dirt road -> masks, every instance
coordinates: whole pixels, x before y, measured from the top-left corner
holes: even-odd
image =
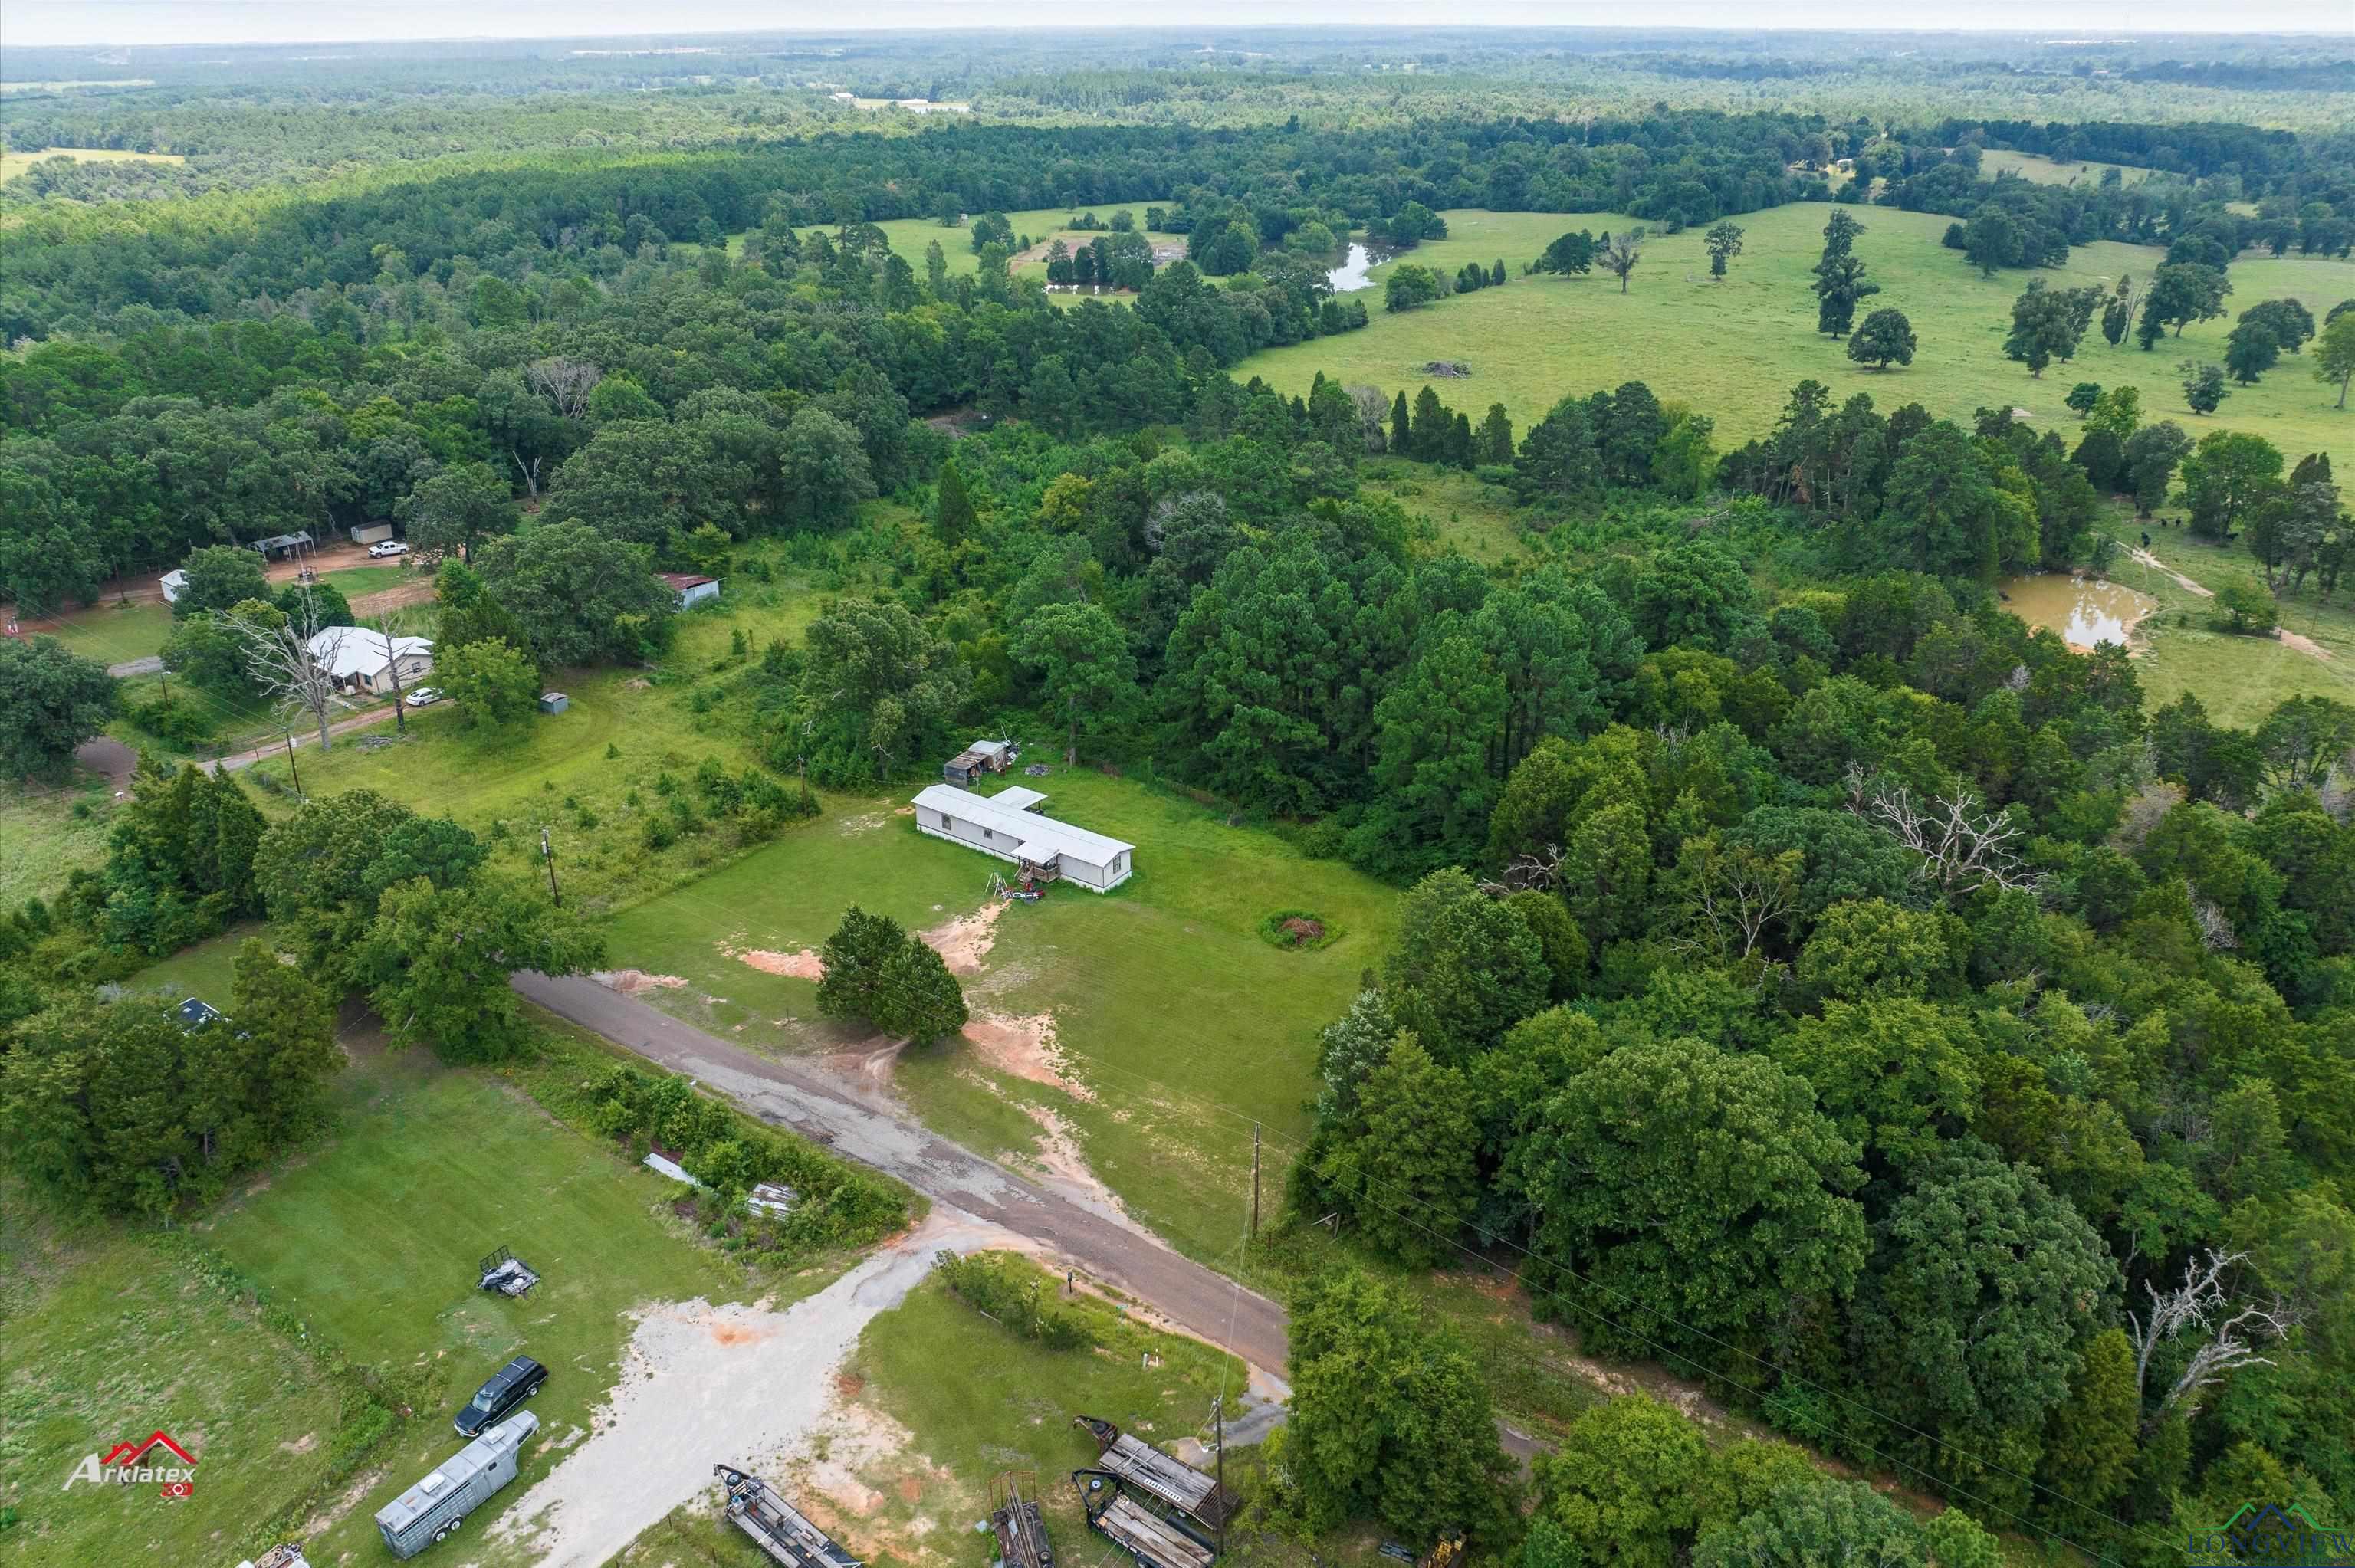
[[[1040,1244],[1090,1274],[1135,1296],[1176,1325],[1207,1341],[1222,1345],[1273,1379],[1284,1377],[1288,1350],[1284,1309],[1138,1231],[925,1129],[881,1095],[857,1090],[813,1065],[759,1056],[584,977],[553,978],[527,971],[512,977],[521,996],[725,1096],[760,1118],[830,1143],[837,1151],[883,1171],[932,1199]]]

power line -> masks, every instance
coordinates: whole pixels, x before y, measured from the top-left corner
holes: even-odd
[[[1666,1313],[1658,1316],[1683,1332],[1753,1362],[1782,1382],[1813,1391],[1907,1435],[2092,1515],[2106,1528],[2128,1528],[2088,1505],[2052,1490],[2031,1477],[2004,1467],[1836,1389],[1811,1381]],[[1133,1072],[1064,1042],[1059,1035],[1058,1053],[1087,1062],[1114,1076],[1129,1079],[1245,1126],[1260,1128],[1259,1119],[1223,1104]],[[1718,1377],[1762,1401],[1764,1394],[1720,1371],[1712,1370],[1689,1354],[1669,1349],[1587,1304],[1576,1302],[1559,1289],[1532,1281],[1521,1275],[1522,1283],[1618,1330],[1666,1357],[1685,1363],[1707,1377]],[[1830,1429],[1874,1457],[1951,1491],[1962,1492],[2032,1531],[2087,1550],[2073,1540],[1975,1496],[1906,1461],[1884,1455],[1843,1431]],[[1505,1236],[1494,1240],[1532,1263],[1547,1266],[1591,1290],[1603,1293],[1631,1308],[1644,1306],[1616,1288],[1594,1280],[1570,1266]],[[1376,1204],[1447,1246],[1485,1264],[1487,1260],[1465,1244],[1409,1218],[1402,1211]],[[1273,1135],[1270,1139],[1290,1149],[1294,1161],[1305,1152],[1305,1147]],[[711,906],[691,897],[672,895],[673,900],[711,912]],[[1409,1200],[1428,1213],[1431,1206],[1409,1196]],[[1209,1052],[1214,1060],[1232,1059]]]

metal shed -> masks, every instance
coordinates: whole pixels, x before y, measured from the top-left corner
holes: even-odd
[[[538,700],[538,710],[543,714],[553,715],[564,713],[569,706],[569,697],[561,692],[549,691],[542,694]]]

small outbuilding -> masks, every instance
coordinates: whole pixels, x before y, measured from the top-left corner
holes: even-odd
[[[569,697],[561,692],[549,691],[541,694],[538,705],[539,712],[546,715],[556,715],[564,713],[569,706]]]
[[[1019,744],[1009,740],[983,739],[975,741],[963,752],[943,765],[943,782],[968,788],[984,773],[1005,773],[1019,757]]]
[[[720,595],[720,583],[719,579],[707,576],[681,573],[657,573],[657,577],[673,593],[676,609],[685,610],[697,605],[716,600]]]
[[[305,530],[293,533],[273,535],[250,542],[250,546],[266,559],[276,559],[282,556],[314,546],[313,536]]]
[[[353,524],[347,532],[352,542],[365,546],[391,540],[394,536],[394,526],[389,523]]]
[[[929,835],[956,842],[1016,864],[1025,880],[1035,883],[1066,880],[1097,893],[1111,890],[1133,874],[1134,845],[1054,820],[1036,810],[1047,798],[1037,791],[1017,788],[986,798],[943,783],[926,787],[913,800],[918,829]]]
[[[158,582],[165,600],[167,604],[176,602],[187,587],[187,579],[185,570],[176,568],[162,575]]]
[[[223,1015],[209,1004],[200,999],[192,996],[183,1000],[176,1009],[185,1030],[194,1032],[219,1020]]]

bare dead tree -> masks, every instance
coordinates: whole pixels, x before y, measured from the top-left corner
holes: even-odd
[[[2195,887],[2193,891],[2192,913],[2200,931],[2204,945],[2211,951],[2232,950],[2239,947],[2237,936],[2225,914],[2214,901],[2199,895]]]
[[[602,378],[602,371],[591,362],[563,356],[552,356],[531,363],[523,372],[527,385],[549,399],[558,413],[566,419],[577,419],[584,414],[589,397]]]
[[[1504,869],[1497,879],[1480,884],[1481,890],[1499,898],[1524,890],[1553,892],[1561,885],[1563,851],[1559,844],[1548,842],[1540,852],[1518,853]]]
[[[307,585],[302,585],[296,598],[295,613],[267,625],[232,615],[228,620],[240,633],[249,676],[290,720],[301,714],[316,724],[321,752],[330,748],[330,725],[334,712],[355,706],[345,695],[336,678],[313,658],[309,641],[321,629],[314,597]]]
[[[1386,443],[1386,422],[1391,410],[1391,403],[1379,388],[1368,384],[1352,384],[1346,388],[1358,416],[1362,448],[1369,453],[1382,451]]]
[[[1949,895],[1969,893],[1989,885],[2007,890],[2036,891],[2037,880],[2014,848],[2023,832],[2004,814],[1988,810],[1958,776],[1950,792],[1919,802],[1903,783],[1867,775],[1860,767],[1851,763],[1847,775],[1849,810],[1922,857],[1917,874]]]
[[[1786,920],[1795,909],[1803,858],[1797,850],[1771,857],[1743,846],[1723,847],[1711,839],[1700,843],[1698,873],[1687,895],[1687,907],[1710,932],[1721,952],[1738,958],[1748,959],[1770,928]]]
[[[2181,1283],[2166,1293],[2145,1282],[2151,1304],[2147,1321],[2129,1311],[2130,1336],[2137,1352],[2136,1370],[2138,1391],[2146,1388],[2154,1351],[2188,1332],[2206,1331],[2228,1304],[2221,1280],[2225,1271],[2247,1260],[2246,1253],[2221,1254],[2210,1248],[2204,1259],[2188,1262]],[[2247,1305],[2217,1325],[2160,1401],[2160,1414],[2180,1406],[2187,1419],[2198,1407],[2198,1391],[2220,1382],[2228,1372],[2247,1364],[2275,1364],[2255,1351],[2258,1341],[2284,1340],[2298,1324],[2297,1313],[2278,1296],[2267,1305]]]
[[[396,733],[405,734],[405,695],[400,678],[398,642],[408,621],[403,607],[395,606],[381,612],[378,618],[381,630],[371,634],[381,639],[385,652],[387,669],[391,681]]]
[[[527,483],[527,494],[536,503],[538,498],[537,484],[537,476],[542,465],[542,457],[536,455],[527,463],[519,450],[511,447],[510,452],[511,458]]]

